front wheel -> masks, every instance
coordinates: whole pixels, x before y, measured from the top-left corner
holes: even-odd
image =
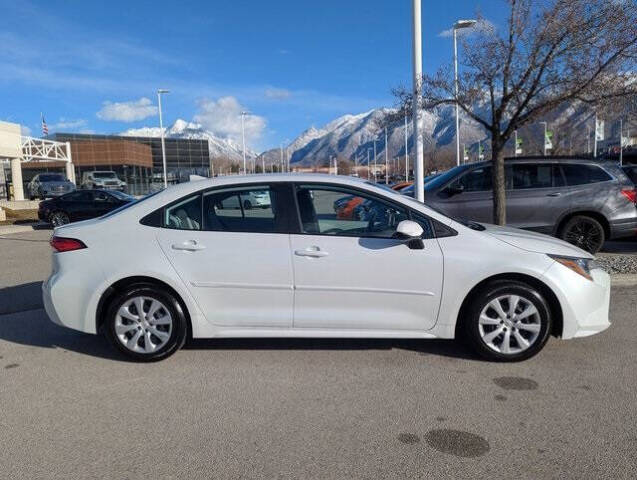
[[[492,361],[518,361],[527,359],[537,354],[547,342],[551,328],[551,318],[549,306],[541,293],[531,286],[522,282],[502,280],[489,283],[474,296],[461,318],[460,332],[477,353]]]
[[[112,300],[108,309],[105,326],[106,334],[116,348],[130,358],[139,361],[156,361],[164,359],[176,352],[185,342],[187,334],[187,322],[180,304],[173,294],[161,288],[150,285],[139,285],[130,287]]]

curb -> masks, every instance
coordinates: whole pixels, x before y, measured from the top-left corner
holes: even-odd
[[[7,235],[27,232],[34,231],[36,226],[40,223],[31,223],[33,224],[15,225],[0,225],[0,235]]]
[[[620,287],[637,286],[637,274],[617,274],[615,275],[611,275],[611,286],[616,287]]]

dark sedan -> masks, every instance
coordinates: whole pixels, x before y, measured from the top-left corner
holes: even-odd
[[[86,190],[79,190],[54,199],[43,201],[39,204],[38,216],[40,220],[52,224],[57,227],[69,223],[99,217],[111,211],[131,202],[136,201],[134,197],[118,191]]]

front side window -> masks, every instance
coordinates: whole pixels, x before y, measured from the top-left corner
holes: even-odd
[[[261,233],[278,233],[276,213],[277,209],[277,193],[266,186],[248,187],[215,190],[204,194],[203,208],[204,216],[204,229],[211,231],[250,232]]]
[[[563,164],[562,169],[566,178],[566,181],[569,186],[580,185],[607,181],[612,179],[609,174],[598,166],[585,164]]]
[[[488,191],[492,189],[491,167],[481,167],[470,171],[451,184],[450,187],[455,188],[462,189],[463,192],[471,192]]]
[[[164,226],[167,228],[182,230],[201,230],[201,196],[198,194],[182,200],[177,203],[165,208],[164,213]]]
[[[407,210],[385,201],[357,192],[335,187],[313,186],[300,186],[296,192],[302,229],[305,234],[317,234],[365,237],[392,238],[400,221],[410,219]]]

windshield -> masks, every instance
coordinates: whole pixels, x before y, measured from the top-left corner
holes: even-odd
[[[110,217],[134,205],[136,205],[150,198],[164,190],[159,190],[149,194],[139,199],[130,202],[125,204],[118,208],[109,212],[101,217],[99,218],[105,218]],[[125,196],[133,199],[135,198],[128,195]],[[108,193],[114,193],[113,191]]]
[[[109,178],[115,178],[116,176],[114,172],[94,172],[93,175],[94,178],[100,178],[104,179]]]
[[[66,179],[63,175],[59,174],[43,174],[39,176],[39,180],[42,182],[62,182],[66,181]]]

